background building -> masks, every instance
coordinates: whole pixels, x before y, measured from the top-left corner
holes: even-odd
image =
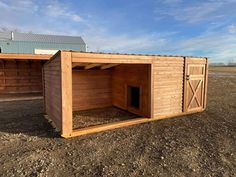
[[[42,67],[45,62],[54,54],[59,50],[67,50],[86,51],[86,45],[81,37],[46,35],[25,33],[9,32],[0,32],[0,94],[25,93],[39,93],[39,95],[42,95]]]
[[[59,50],[71,50],[82,51],[86,51],[86,45],[84,41],[81,37],[77,36],[67,36],[51,35],[33,34],[29,33],[7,32],[0,32],[0,53],[15,53],[36,54],[54,54]]]

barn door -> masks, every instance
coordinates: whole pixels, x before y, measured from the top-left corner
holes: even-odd
[[[204,90],[205,84],[205,71],[206,64],[186,63],[185,64],[185,81],[184,105],[184,112],[199,111],[203,110],[204,104],[204,94],[205,88]]]

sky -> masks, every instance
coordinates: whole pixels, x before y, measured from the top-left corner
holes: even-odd
[[[226,63],[231,62],[236,62],[236,0],[0,0],[0,30],[17,30],[21,32],[29,32],[43,34],[53,34],[77,36],[82,36],[88,47],[88,51],[152,54],[180,55],[203,56],[209,57],[211,63],[222,62]]]

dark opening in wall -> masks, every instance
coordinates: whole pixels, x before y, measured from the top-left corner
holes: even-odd
[[[128,99],[129,99],[128,103],[129,101],[129,106],[134,107],[132,108],[139,109],[140,107],[140,89],[139,87],[129,86],[128,89],[129,94]]]
[[[0,53],[2,53],[2,50],[0,46]]]

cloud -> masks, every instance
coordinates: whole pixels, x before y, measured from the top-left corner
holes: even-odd
[[[20,0],[22,1],[16,0],[9,0],[7,4],[7,1],[0,1],[0,9],[4,10],[4,11],[8,10],[6,11],[19,11],[28,13],[27,12],[33,13],[37,11],[38,11],[38,6],[35,2],[34,0]]]
[[[164,36],[152,35],[144,35],[144,34],[134,37],[127,35],[124,34],[115,36],[103,34],[97,34],[89,35],[91,34],[87,34],[83,36],[87,42],[90,51],[96,51],[115,52],[136,53],[147,53],[151,51],[157,50],[163,47],[167,42],[166,38]]]
[[[6,9],[10,7],[5,3],[0,1],[0,8],[2,9]]]
[[[211,1],[208,1],[210,0],[204,2],[188,3],[166,3],[168,5],[164,6],[160,6],[160,1],[157,6],[155,12],[157,16],[157,19],[162,19],[166,17],[171,17],[178,21],[182,21],[188,23],[197,23],[205,21],[212,21],[217,19],[220,20],[224,17],[229,15],[230,13],[233,17],[234,16],[234,12],[232,7],[235,7],[236,3],[236,1],[234,0]],[[227,7],[231,7],[230,11],[226,11],[223,9]],[[166,1],[164,1],[164,5],[165,3]]]
[[[70,9],[64,4],[60,3],[57,1],[48,1],[50,2],[43,11],[44,14],[55,18],[67,18],[73,21],[77,22],[81,22],[83,20],[81,16]]]
[[[162,0],[162,3],[171,5],[174,4],[183,2],[183,0]]]
[[[231,33],[236,33],[236,25],[232,25],[228,26],[228,31]]]
[[[170,51],[174,53],[178,53],[182,55],[198,55],[200,51],[201,54],[205,56],[210,57],[210,61],[215,62],[235,61],[236,59],[236,55],[235,51],[236,45],[236,35],[234,34],[228,34],[222,31],[220,32],[212,32],[203,34],[196,37],[178,41],[176,41],[177,44],[173,47],[169,47],[169,51]]]
[[[75,14],[71,15],[72,20],[79,22],[83,20],[82,19],[79,15]]]

